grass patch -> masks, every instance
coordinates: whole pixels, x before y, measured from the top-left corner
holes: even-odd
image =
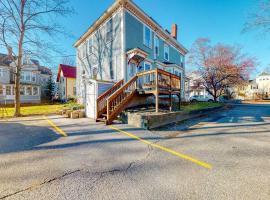
[[[29,106],[25,106],[21,107],[21,113],[23,116],[40,115],[54,114],[55,113],[59,110],[64,108],[65,104],[57,104],[55,105],[45,105]],[[5,117],[13,117],[15,108],[6,108],[7,112],[7,116],[5,113]]]
[[[205,109],[209,108],[213,108],[218,107],[223,105],[223,103],[215,102],[195,102],[197,103],[192,103],[188,105],[185,105],[181,106],[181,110],[188,111],[188,112],[192,111]]]

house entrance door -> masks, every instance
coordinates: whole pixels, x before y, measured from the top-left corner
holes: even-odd
[[[136,64],[131,62],[130,64],[129,62],[128,71],[128,80],[130,80],[134,75],[135,77],[136,72],[137,74]]]

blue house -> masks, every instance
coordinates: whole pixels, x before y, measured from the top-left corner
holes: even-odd
[[[131,0],[116,0],[110,8],[104,12],[76,42],[74,45],[77,51],[77,81],[78,101],[85,105],[87,116],[111,123],[120,112],[125,108],[139,103],[144,98],[149,98],[151,95],[155,97],[156,109],[158,113],[159,96],[167,94],[170,99],[176,94],[179,98],[184,97],[185,91],[185,56],[188,50],[177,41],[177,25],[173,24],[170,32],[164,29],[152,18],[148,15]]]

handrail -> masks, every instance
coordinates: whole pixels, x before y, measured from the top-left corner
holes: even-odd
[[[97,101],[105,97],[106,96],[108,95],[106,94],[111,94],[113,90],[117,87],[121,86],[124,82],[124,79],[121,80],[117,82],[117,83],[113,85],[113,87],[101,94],[97,99]]]
[[[135,93],[136,91],[136,82],[138,78],[138,76],[135,76],[131,79],[120,88],[116,91],[110,96],[108,97],[107,102],[107,124],[110,124],[119,113],[124,109],[125,105]]]
[[[170,90],[168,91],[175,90],[180,90],[181,88],[181,79],[180,77],[176,75],[161,69],[158,69],[157,67],[157,69],[145,71],[143,72],[137,73],[138,79],[140,79],[141,80],[139,85],[137,85],[143,87],[139,89],[154,89],[159,90],[160,88]]]
[[[128,88],[132,82],[136,81],[138,77],[136,76],[135,76],[131,79],[120,88],[114,92],[111,96],[109,96],[107,100],[109,101],[113,99],[114,97],[118,95],[124,90]]]
[[[106,106],[107,106],[106,102],[107,98],[111,95],[123,85],[124,81],[123,79],[119,81],[108,90],[102,94],[97,98],[96,104],[96,108],[97,112],[96,117],[99,118],[101,114],[106,111]]]

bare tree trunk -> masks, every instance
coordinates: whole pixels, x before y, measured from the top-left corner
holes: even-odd
[[[20,21],[21,26],[20,29],[20,36],[18,46],[18,58],[16,66],[16,70],[15,85],[15,110],[14,117],[18,117],[21,116],[20,107],[20,79],[22,63],[23,47],[23,42],[25,30],[24,19],[24,14],[25,0],[21,0],[21,6],[20,10],[21,14]]]
[[[14,117],[18,117],[21,116],[20,109],[20,75],[17,75],[20,73],[18,69],[18,67],[16,71],[15,82],[15,110]]]

